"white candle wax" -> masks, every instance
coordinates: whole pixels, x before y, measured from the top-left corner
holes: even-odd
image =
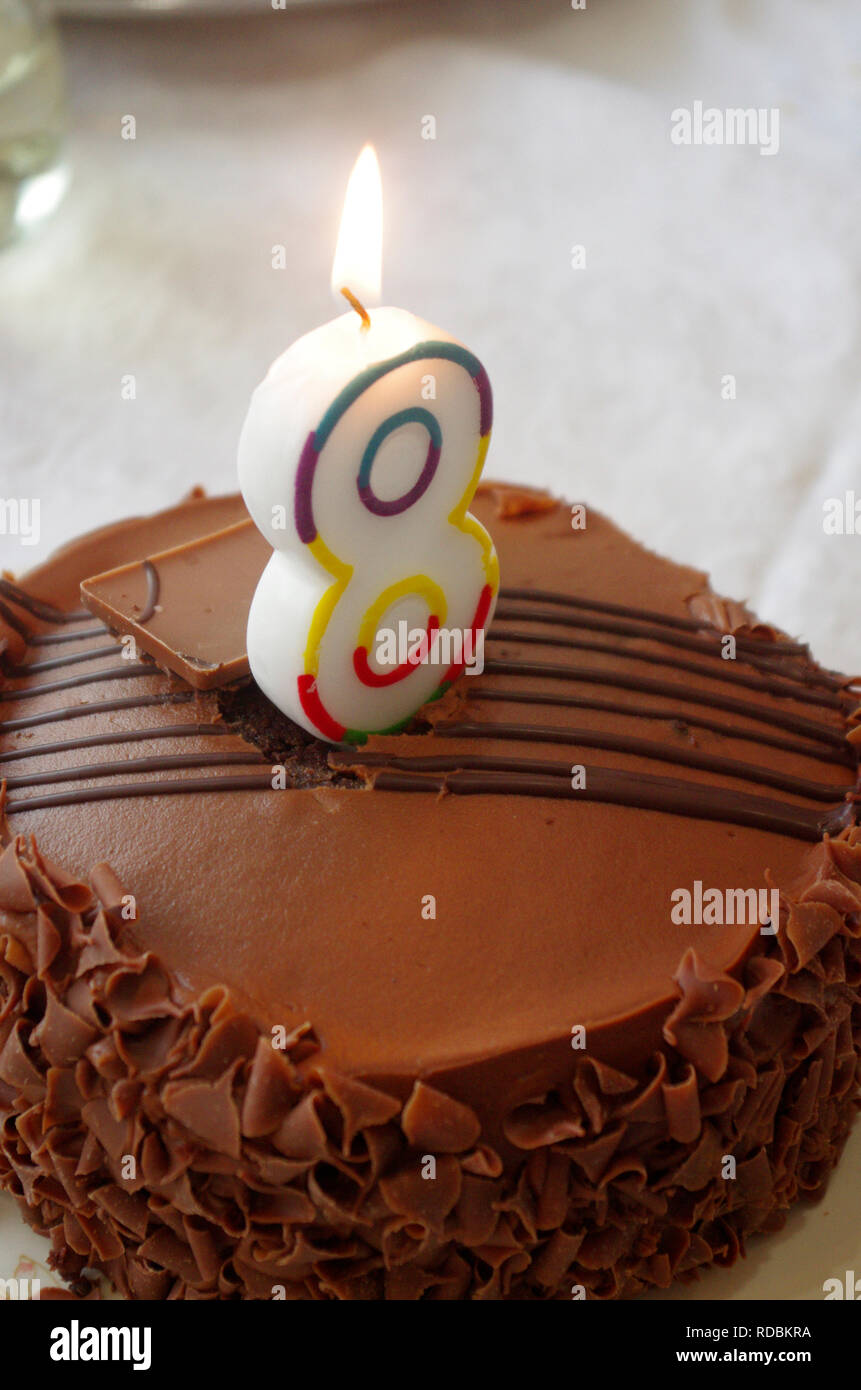
[[[483,465],[491,422],[491,394],[486,374],[477,359],[449,335],[400,308],[376,309],[366,330],[357,314],[347,313],[298,340],[276,360],[253,396],[239,444],[239,482],[250,513],[274,551],[256,590],[248,620],[248,654],[253,677],[272,702],[310,732],[336,742],[399,726],[458,675],[476,634],[490,619],[498,585],[498,565],[490,536],[467,511]],[[396,641],[405,634],[411,633],[410,654]]]

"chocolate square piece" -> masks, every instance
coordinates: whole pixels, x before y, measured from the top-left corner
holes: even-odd
[[[209,689],[226,685],[249,674],[246,646],[246,626],[251,599],[272,550],[249,518],[222,530],[90,578],[81,583],[82,604],[120,635],[133,635],[138,648],[196,688]]]

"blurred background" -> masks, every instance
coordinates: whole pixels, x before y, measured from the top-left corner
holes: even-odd
[[[62,0],[56,32],[14,0],[0,0],[0,166],[6,158],[0,267],[0,499],[40,498],[39,537],[0,533],[0,566],[21,573],[69,537],[118,517],[167,505],[198,483],[215,492],[235,488],[235,447],[250,393],[272,359],[295,337],[334,315],[328,280],[346,179],[362,143],[375,143],[382,167],[385,207],[384,297],[458,335],[488,366],[497,410],[487,475],[542,484],[607,512],[649,546],[712,571],[715,584],[807,640],[825,663],[861,670],[861,533],[826,533],[825,509],[858,488],[861,417],[861,10],[853,0],[584,0],[392,0],[388,3],[219,5],[196,0],[187,13],[111,0]],[[673,111],[702,107],[779,109],[779,146],[674,144]]]

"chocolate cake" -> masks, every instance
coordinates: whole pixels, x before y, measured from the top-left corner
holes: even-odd
[[[346,748],[319,743],[280,714],[244,676],[226,688],[200,688],[129,649],[80,605],[83,581],[244,521],[240,499],[195,497],[169,511],[86,535],[20,581],[0,580],[0,636],[5,646],[0,706],[5,846],[0,863],[0,1181],[53,1246],[52,1262],[70,1281],[95,1266],[132,1298],[438,1299],[627,1297],[736,1259],[750,1234],[777,1229],[792,1203],[822,1191],[857,1108],[861,955],[861,831],[856,827],[857,731],[853,683],[816,665],[805,648],[710,591],[702,574],[657,558],[593,512],[576,528],[569,507],[529,490],[485,485],[473,505],[499,550],[503,585],[480,674],[465,675],[405,731]],[[233,576],[224,565],[211,604],[227,603]],[[676,908],[684,895],[704,908],[685,924]],[[762,891],[770,912],[739,910]]]

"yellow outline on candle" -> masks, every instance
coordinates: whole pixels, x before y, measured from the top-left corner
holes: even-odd
[[[337,581],[327,589],[314,611],[309,628],[304,657],[305,673],[314,677],[318,674],[320,645],[335,606],[345,591],[354,572],[354,566],[341,561],[328,548],[318,533],[314,540],[306,543],[310,552],[325,571]],[[472,536],[481,545],[483,573],[495,596],[499,585],[499,562],[492,539],[482,524],[467,512],[481,476],[490,440],[490,432],[480,438],[475,466],[463,495],[446,520],[463,533]],[[376,632],[373,623],[394,599],[408,593],[417,593],[424,597],[433,614],[434,592],[442,598],[441,611],[436,614],[440,623],[445,621],[447,606],[443,591],[426,575],[418,575],[391,585],[369,609],[360,627],[358,644],[370,652],[370,644]]]
[[[307,543],[308,549],[320,565],[337,580],[328,588],[314,610],[309,627],[304,660],[306,674],[316,676],[319,669],[319,648],[334,609],[344,592],[354,572],[354,567],[338,559],[328,548],[318,534],[313,541]]]
[[[360,626],[357,646],[362,647],[370,654],[372,643],[378,632],[379,620],[389,606],[401,597],[410,594],[417,594],[425,600],[431,616],[435,616],[440,624],[444,623],[447,613],[447,603],[444,590],[426,575],[418,574],[391,585],[381,593],[368,610]]]
[[[482,473],[491,437],[489,432],[480,438],[476,464],[466,490],[448,518],[448,522],[464,533],[472,535],[478,542],[482,551],[482,561],[486,580],[495,594],[499,585],[499,562],[492,539],[482,524],[474,517],[468,514],[468,507],[472,501]]]

